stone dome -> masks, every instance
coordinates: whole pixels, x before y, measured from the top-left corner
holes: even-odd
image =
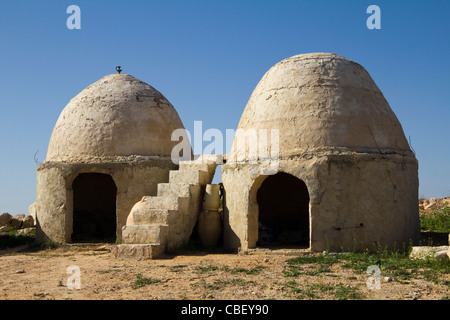
[[[313,53],[297,55],[286,59],[273,66],[263,77],[254,90],[246,106],[237,128],[242,130],[255,129],[257,133],[259,129],[279,129],[279,150],[281,158],[304,154],[322,152],[332,153],[337,152],[351,152],[412,155],[400,123],[383,95],[367,71],[360,65],[339,55],[328,53]],[[248,158],[248,142],[245,150],[236,146],[236,137],[229,158],[242,157],[243,151]]]
[[[184,127],[178,113],[166,98],[154,88],[130,75],[117,73],[108,75],[89,86],[71,100],[61,113],[54,128],[48,148],[46,161],[84,162],[97,161],[118,161],[121,157],[140,156],[144,157],[153,156],[170,156],[172,148],[179,142],[170,140],[173,130]]]

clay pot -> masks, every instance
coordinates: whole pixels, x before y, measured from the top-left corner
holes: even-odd
[[[222,222],[221,213],[216,211],[204,210],[200,212],[198,220],[198,233],[202,247],[216,247],[221,236],[222,230]]]
[[[205,210],[218,211],[220,204],[220,185],[214,184],[207,184],[206,186],[205,193],[203,201],[203,209]]]

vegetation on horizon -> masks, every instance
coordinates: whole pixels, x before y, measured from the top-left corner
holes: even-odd
[[[421,229],[423,230],[437,232],[450,232],[450,206],[445,206],[445,207],[438,209],[433,210],[430,214],[420,214],[420,221]]]

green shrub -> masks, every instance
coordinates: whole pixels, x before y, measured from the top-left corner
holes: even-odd
[[[13,231],[9,231],[7,235],[5,235],[1,238],[0,239],[0,249],[5,249],[12,248],[23,245],[33,243],[35,240],[35,236],[27,235],[22,235],[18,234]]]
[[[160,280],[156,279],[147,278],[143,276],[141,275],[143,274],[138,274],[136,275],[136,279],[131,285],[133,289],[137,289],[144,286],[160,282]]]
[[[424,230],[438,232],[450,232],[450,209],[447,205],[444,208],[436,210],[430,214],[425,214],[420,216],[421,229]]]

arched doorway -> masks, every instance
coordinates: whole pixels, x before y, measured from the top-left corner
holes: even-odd
[[[116,199],[117,189],[113,179],[110,175],[97,173],[82,173],[76,177],[72,185],[73,193],[73,225],[72,242],[114,242],[116,239]]]
[[[257,201],[259,210],[258,221],[258,240],[257,245],[261,247],[270,246],[291,247],[309,247],[309,194],[305,183],[301,180],[291,175],[281,172],[265,178],[257,193]]]

